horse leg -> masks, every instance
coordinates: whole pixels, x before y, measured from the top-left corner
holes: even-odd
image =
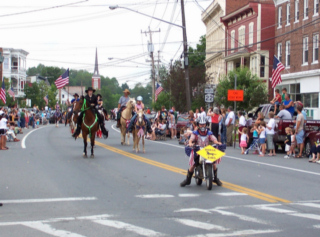
[[[87,134],[83,133],[82,136],[83,134],[84,148],[83,157],[86,158],[87,158]]]
[[[137,136],[136,139],[136,152],[138,153],[140,150],[139,144],[140,142],[140,137]]]
[[[94,152],[95,138],[95,133],[92,133],[91,138],[91,154],[90,158],[94,158]]]
[[[136,148],[136,141],[135,143],[136,139],[135,140],[136,135],[134,129],[132,132],[133,136],[133,152]]]
[[[143,153],[145,153],[145,136],[142,136],[142,141],[143,149]]]
[[[125,130],[124,132],[122,127],[121,130],[121,145],[124,145],[125,143]]]
[[[130,138],[130,133],[128,131],[127,136],[127,143],[128,147],[130,144],[129,140]]]

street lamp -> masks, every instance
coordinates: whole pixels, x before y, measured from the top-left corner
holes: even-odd
[[[164,22],[168,24],[176,26],[182,28],[183,32],[184,55],[184,60],[185,78],[186,96],[187,108],[188,112],[191,108],[191,103],[190,86],[189,79],[188,56],[187,49],[188,51],[187,42],[186,28],[184,9],[184,1],[182,0],[181,1],[182,21],[183,25],[178,25],[168,21],[145,14],[135,10],[129,8],[116,5],[109,6],[109,10],[114,10],[120,8],[124,9],[143,15],[156,20]]]

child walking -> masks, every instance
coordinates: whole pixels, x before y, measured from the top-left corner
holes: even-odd
[[[291,140],[292,129],[289,127],[288,127],[285,130],[286,134],[287,134],[285,142],[284,140],[285,146],[285,150],[287,153],[287,155],[283,157],[286,159],[289,159],[292,153],[291,146],[292,143]]]
[[[266,125],[264,121],[261,121],[260,125],[258,129],[259,136],[259,140],[261,147],[262,152],[259,156],[263,157],[265,155],[266,147],[266,134],[265,129]]]
[[[241,150],[241,154],[244,154],[245,150],[246,146],[247,148],[247,144],[249,141],[249,137],[247,133],[247,129],[248,130],[246,127],[242,129],[242,130],[241,132],[238,128],[238,133],[241,134],[240,143]]]
[[[259,138],[259,134],[258,125],[256,124],[254,124],[253,127],[250,132],[253,133],[253,143],[256,143],[257,142]],[[258,151],[256,151],[252,154],[259,154]]]

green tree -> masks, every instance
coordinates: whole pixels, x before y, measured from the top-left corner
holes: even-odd
[[[55,105],[57,101],[56,98],[57,93],[58,93],[55,85],[53,83],[50,88],[48,90],[48,106],[52,108],[54,108]]]
[[[170,104],[170,94],[166,92],[161,92],[157,98],[157,101],[156,102],[152,104],[154,109],[156,110],[154,111],[158,111],[161,110],[161,106],[166,106],[164,107],[169,108]]]
[[[238,108],[249,111],[254,107],[264,103],[266,103],[268,95],[266,83],[264,82],[255,75],[254,76],[248,68],[239,68],[239,69],[232,71],[227,75],[220,80],[216,90],[215,99],[214,97],[215,102],[219,105],[229,106],[233,106],[233,102],[227,100],[228,89],[234,89],[235,75],[237,75],[237,90],[244,90],[244,102],[238,102],[237,105]]]
[[[39,86],[37,82],[35,82],[31,84],[32,85],[26,84],[24,89],[25,97],[25,98],[30,99],[31,99],[31,107],[35,105],[39,105],[40,100],[39,99],[40,90]]]

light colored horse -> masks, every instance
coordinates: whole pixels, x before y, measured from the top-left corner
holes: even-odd
[[[121,139],[121,145],[125,145],[125,137],[127,132],[127,145],[130,145],[129,141],[130,137],[130,133],[128,132],[127,131],[127,127],[129,124],[132,117],[132,113],[135,107],[136,103],[135,99],[134,98],[130,98],[126,105],[126,107],[121,113],[120,121]]]
[[[144,114],[143,110],[139,110],[137,114],[136,120],[134,124],[133,135],[134,142],[133,149],[134,150],[138,153],[140,149],[139,146],[140,139],[142,138],[143,152],[144,154],[145,152],[145,141],[146,127],[146,123],[144,120]]]

